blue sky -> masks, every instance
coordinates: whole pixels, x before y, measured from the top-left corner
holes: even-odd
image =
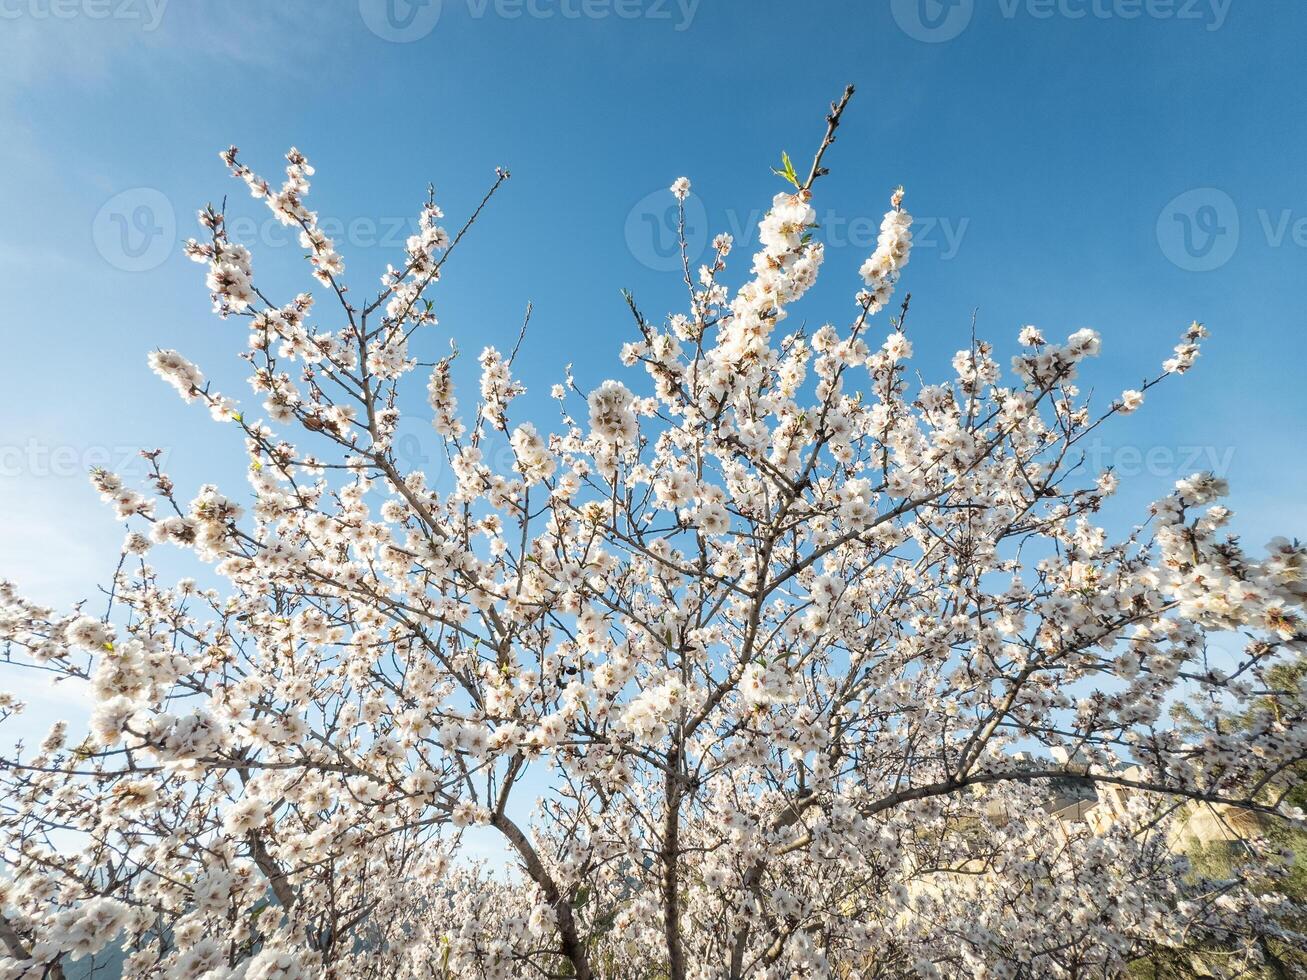
[[[514,174],[454,259],[435,297],[442,323],[420,354],[439,356],[456,337],[470,367],[482,345],[511,346],[528,300],[536,309],[521,363],[530,409],[549,421],[548,388],[570,360],[583,388],[620,373],[615,354],[631,327],[618,289],[629,288],[652,317],[679,308],[684,286],[662,268],[668,184],[683,173],[694,181],[693,231],[700,241],[723,229],[747,240],[779,182],[768,171],[785,149],[803,166],[820,136],[826,104],[850,81],[859,87],[814,202],[829,244],[823,282],[796,315],[846,324],[858,269],[891,189],[902,182],[920,226],[906,279],[919,369],[931,381],[943,377],[975,314],[979,333],[1008,348],[1024,322],[1058,337],[1088,325],[1103,332],[1105,354],[1086,376],[1106,398],[1153,372],[1192,318],[1214,331],[1195,373],[1154,391],[1142,413],[1104,432],[1095,458],[1118,465],[1127,485],[1111,516],[1118,531],[1183,474],[1215,467],[1231,480],[1238,527],[1257,546],[1276,533],[1307,537],[1303,320],[1307,287],[1307,124],[1301,113],[1307,8],[1295,0],[544,0],[354,0],[274,4],[256,0],[0,0],[0,322],[5,354],[0,360],[0,572],[53,604],[90,596],[109,573],[122,532],[85,482],[87,466],[129,460],[134,447],[161,447],[184,495],[208,480],[240,492],[244,459],[235,430],[217,428],[147,371],[146,351],[173,346],[201,364],[220,389],[243,398],[242,327],[212,318],[200,268],[180,255],[198,207],[228,194],[230,221],[255,252],[255,272],[283,295],[308,285],[298,247],[224,171],[216,152],[234,142],[252,167],[275,178],[287,147],[300,147],[319,170],[310,202],[337,233],[355,291],[370,291],[432,182],[454,227],[474,207],[501,164]],[[416,462],[436,451],[416,390],[402,443]]]

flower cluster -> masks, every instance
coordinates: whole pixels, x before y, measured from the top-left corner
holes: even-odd
[[[912,241],[912,218],[902,207],[904,191],[901,186],[891,197],[891,209],[885,214],[880,227],[876,249],[859,270],[867,288],[859,297],[859,302],[869,307],[873,313],[883,308],[892,296],[894,286],[909,260]]]

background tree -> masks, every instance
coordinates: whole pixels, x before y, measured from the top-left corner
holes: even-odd
[[[1191,863],[1190,878],[1236,882],[1261,893],[1284,896],[1283,907],[1274,907],[1275,929],[1256,938],[1265,962],[1255,975],[1281,979],[1307,974],[1307,958],[1297,937],[1307,933],[1307,834],[1299,824],[1261,814],[1254,816],[1242,811],[1218,811],[1207,805],[1189,803],[1185,809],[1190,812],[1204,806],[1209,809],[1223,834],[1217,839],[1187,841],[1182,850]],[[1237,943],[1234,948],[1219,935],[1212,935],[1203,949],[1156,947],[1134,964],[1131,975],[1155,980],[1209,976],[1221,970],[1225,959],[1238,956]],[[1267,682],[1276,695],[1259,697],[1252,708],[1222,716],[1219,724],[1241,730],[1258,725],[1268,712],[1273,717],[1282,714],[1281,698],[1295,698],[1302,689],[1307,663],[1300,658],[1268,669]],[[1299,763],[1289,768],[1268,790],[1268,797],[1282,797],[1284,804],[1300,809],[1307,805],[1307,764]],[[1186,705],[1178,702],[1171,711],[1178,724],[1196,733],[1202,723]]]

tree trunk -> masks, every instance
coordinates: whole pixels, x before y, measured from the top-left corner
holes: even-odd
[[[561,954],[571,962],[577,980],[592,980],[592,971],[577,929],[570,899],[561,893],[529,841],[523,833],[512,821],[502,814],[496,814],[491,823],[504,834],[522,859],[529,876],[539,886],[555,912],[561,941]]]

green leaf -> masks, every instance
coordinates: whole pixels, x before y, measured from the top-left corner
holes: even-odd
[[[783,151],[781,159],[783,169],[779,170],[773,169],[773,173],[783,178],[789,182],[797,189],[801,189],[797,174],[794,168],[792,161],[787,152]]]

